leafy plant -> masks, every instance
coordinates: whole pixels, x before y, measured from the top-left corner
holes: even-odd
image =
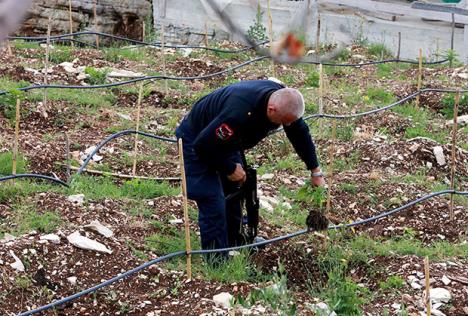
[[[262,41],[267,39],[266,31],[266,27],[262,24],[263,14],[262,10],[261,9],[260,2],[258,2],[256,15],[253,26],[252,24],[247,31],[247,35],[251,40],[256,41]]]
[[[313,70],[309,72],[304,82],[306,86],[313,87],[319,87],[320,76],[318,72],[314,70]]]
[[[96,85],[105,84],[106,82],[107,75],[108,71],[104,70],[99,70],[92,67],[86,67],[85,69],[85,73],[89,76],[86,80],[86,82],[92,85]]]
[[[455,100],[455,95],[451,94],[453,95],[447,95],[442,99],[442,103],[444,107],[441,111],[445,116],[445,117],[449,119],[453,119],[454,114]],[[467,108],[468,106],[468,94],[461,94],[460,96],[458,108],[458,113],[460,113],[463,108]]]

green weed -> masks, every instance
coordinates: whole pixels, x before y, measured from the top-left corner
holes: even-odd
[[[85,81],[91,85],[101,85],[106,83],[107,76],[108,72],[109,71],[105,70],[96,69],[92,67],[87,67],[85,68],[85,72],[89,77]]]
[[[9,151],[8,152],[0,153],[0,175],[8,175],[12,174],[12,165],[13,153]],[[26,173],[27,160],[26,159],[21,153],[18,153],[17,157],[16,166],[16,173],[18,174],[22,173]]]
[[[369,54],[378,57],[388,57],[392,56],[391,52],[384,44],[378,43],[373,43],[375,44],[370,44],[367,49]]]
[[[380,289],[385,290],[398,289],[404,287],[405,283],[405,280],[399,276],[397,276],[391,275],[393,276],[389,276],[386,281],[383,281],[379,283],[379,285]]]

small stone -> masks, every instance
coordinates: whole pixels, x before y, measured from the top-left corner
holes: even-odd
[[[213,300],[216,305],[216,306],[226,308],[226,309],[230,307],[231,307],[231,301],[233,298],[233,297],[230,293],[224,292],[218,294],[213,296]]]
[[[68,277],[67,280],[71,285],[75,285],[77,281],[77,277],[73,276],[72,277]]]
[[[98,220],[94,220],[89,224],[85,226],[84,227],[95,231],[107,238],[114,236],[112,230],[105,226],[101,224]]]
[[[392,308],[396,310],[400,310],[401,308],[401,304],[395,303],[394,302],[391,306]]]
[[[263,175],[259,178],[262,180],[269,180],[274,178],[274,174],[270,173],[267,173]]]
[[[14,258],[15,262],[11,263],[10,265],[12,268],[21,272],[24,272],[25,270],[25,268],[22,262],[21,261],[15,254],[11,249],[9,252],[12,257]]]
[[[410,285],[413,289],[418,290],[422,288],[422,284],[421,286],[420,284],[416,282],[412,282]]]
[[[435,303],[440,303],[440,302],[444,303],[448,303],[452,298],[451,294],[450,293],[447,289],[441,288],[433,288],[435,289],[430,289],[429,296],[432,302]]]
[[[444,285],[448,285],[453,281],[449,281],[451,280],[445,275],[444,275],[441,280]]]
[[[330,308],[326,303],[322,302],[315,304],[310,304],[309,306],[312,312],[313,312],[320,315],[329,316],[337,316],[337,314],[333,311]]]
[[[463,306],[463,310],[466,315],[468,315],[468,306],[464,307]]]
[[[46,240],[56,244],[60,243],[60,237],[58,235],[54,234],[49,234],[38,237],[41,240]]]
[[[443,152],[443,148],[440,146],[436,146],[433,148],[433,152],[437,162],[439,166],[444,166],[446,163],[445,157]]]
[[[5,233],[3,238],[0,241],[0,243],[6,243],[12,241],[13,241],[17,238],[16,237],[8,233]]]
[[[176,218],[169,220],[169,223],[173,225],[182,224],[183,222],[183,220],[181,219]]]
[[[68,196],[67,200],[72,203],[79,205],[82,205],[84,202],[84,198],[85,198],[84,194],[75,194],[77,195],[72,195]]]

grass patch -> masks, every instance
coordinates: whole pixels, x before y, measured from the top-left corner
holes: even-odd
[[[388,92],[382,88],[369,87],[366,91],[365,95],[364,95],[363,99],[366,104],[388,104],[394,101],[395,97],[394,96],[391,92]]]
[[[112,62],[116,63],[121,61],[124,59],[135,61],[144,61],[147,57],[147,52],[145,48],[129,49],[130,48],[123,49],[119,47],[108,47],[103,50],[103,59]]]
[[[446,94],[442,100],[442,105],[443,103],[444,107],[441,112],[442,112],[447,119],[453,119],[454,114],[455,96],[454,94],[448,94],[447,96]],[[468,94],[465,93],[460,95],[459,105],[459,109],[458,110],[460,114],[461,110],[462,109],[468,107]]]
[[[14,235],[20,235],[35,230],[42,233],[49,233],[55,230],[59,226],[62,221],[60,215],[54,212],[47,211],[43,213],[39,213],[35,211],[35,206],[27,205],[21,205],[16,208],[12,226],[11,230],[4,226],[0,226],[0,234],[2,235],[7,232]]]
[[[379,43],[372,43],[374,44],[369,44],[369,46],[367,48],[368,54],[375,56],[379,58],[381,57],[385,58],[387,57],[391,57],[392,55],[391,51],[383,44]]]
[[[13,153],[9,151],[4,153],[0,153],[0,175],[11,175],[12,173],[13,157]],[[19,152],[17,156],[16,167],[16,172],[17,174],[26,173],[26,170],[27,162],[24,156],[20,153]]]
[[[108,177],[100,177],[80,176],[75,178],[69,191],[70,194],[83,193],[87,198],[92,199],[117,198],[136,198],[149,199],[161,196],[168,196],[177,195],[179,192],[179,188],[175,188],[166,182],[158,182],[151,180],[147,180],[133,179],[125,182],[120,186],[114,183],[112,179]]]

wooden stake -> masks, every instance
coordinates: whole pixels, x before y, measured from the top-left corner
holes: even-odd
[[[320,50],[320,39],[321,25],[321,21],[320,14],[318,14],[317,24],[316,39],[316,54],[318,54]]]
[[[430,316],[431,314],[431,310],[430,291],[430,284],[429,265],[429,258],[426,256],[424,260],[425,280],[425,291],[426,297],[425,295],[426,303],[425,301],[426,307],[427,316]]]
[[[12,50],[10,43],[9,39],[8,41],[7,39],[6,44],[7,52],[8,56],[12,56],[13,55]]]
[[[454,48],[454,38],[455,22],[455,16],[453,12],[451,15],[452,20],[451,29],[451,43],[450,47],[452,51]]]
[[[323,105],[324,93],[324,89],[323,70],[323,65],[321,64],[319,64],[319,113],[320,115],[323,114],[324,110]],[[323,130],[323,121],[321,118],[319,121],[319,126],[320,132],[323,136],[322,132]]]
[[[70,180],[71,174],[71,164],[70,149],[70,145],[69,138],[67,133],[64,133],[64,135],[66,146],[66,154],[65,156],[67,169],[66,173],[67,177],[67,184]]]
[[[326,213],[327,215],[330,211],[331,205],[331,197],[333,181],[333,177],[334,159],[335,152],[336,130],[336,120],[333,120],[332,125],[331,145],[329,155],[330,159],[328,177],[328,190],[326,209]]]
[[[145,41],[145,21],[142,21],[142,41]]]
[[[163,72],[163,76],[166,76],[166,68],[165,51],[164,47],[165,45],[164,28],[164,24],[161,24],[161,48],[162,58]],[[169,94],[168,93],[168,84],[167,79],[164,79],[164,83],[165,95]]]
[[[164,181],[180,181],[181,179],[177,177],[156,177],[136,176],[128,175],[102,171],[84,168],[83,171],[92,174],[107,176],[111,176],[120,178],[129,179],[140,179],[145,180]],[[79,170],[79,167],[75,167],[71,166],[69,170]],[[67,166],[64,164],[59,164],[59,165],[63,166]]]
[[[12,158],[12,174],[15,175],[17,170],[17,161],[19,142],[19,138],[20,118],[20,100],[21,99],[17,98],[16,105],[15,127],[15,135],[13,151]]]
[[[73,26],[72,9],[72,4],[71,0],[69,0],[69,24],[70,34],[74,33],[73,32]],[[74,47],[73,36],[71,36],[70,39],[71,39],[70,44],[71,42],[71,47]]]
[[[188,207],[187,187],[184,163],[183,146],[183,140],[179,138],[178,142],[179,154],[180,163],[181,177],[182,186],[183,204],[184,219],[185,231],[186,250],[187,256],[187,275],[188,279],[192,279],[191,258],[191,249],[190,230],[189,226]]]
[[[94,27],[94,31],[97,32],[98,32],[97,17],[97,1],[99,0],[94,0],[93,3],[93,13]],[[100,49],[99,48],[99,37],[97,34],[95,37],[96,44],[96,48]]]
[[[270,48],[270,52],[273,56],[273,29],[272,16],[270,8],[270,0],[267,0],[267,6],[268,24],[269,32]],[[273,77],[276,77],[275,64],[275,62],[273,58],[271,60],[271,73]]]
[[[51,24],[51,19],[49,16],[48,22],[47,35],[46,46],[46,50],[44,64],[44,71],[45,69],[44,78],[44,85],[48,85],[48,75],[49,65],[50,45]],[[47,116],[47,89],[43,89],[43,94],[44,92],[43,99],[43,111],[42,116],[46,118]]]
[[[397,60],[400,60],[401,44],[401,32],[398,32],[398,43],[397,56]]]
[[[204,39],[205,47],[209,47],[208,38],[208,26],[206,20],[205,22],[205,32]]]
[[[139,130],[140,121],[141,105],[142,98],[143,92],[143,83],[140,83],[138,98],[137,105],[136,126],[135,130],[138,132]],[[135,134],[134,143],[134,157],[132,171],[133,178],[136,174],[137,159],[138,151],[138,133]]]
[[[451,185],[450,187],[453,191],[454,187],[454,182],[456,167],[456,147],[457,139],[458,117],[458,111],[460,96],[460,91],[457,91],[456,96],[455,94],[454,113],[454,120],[452,134],[452,140],[451,163]],[[453,208],[454,208],[453,194],[451,194],[450,197],[450,207],[449,209],[450,221],[454,221],[454,212]]]
[[[418,79],[417,88],[418,92],[419,92],[421,88],[422,78],[422,49],[419,49],[419,66]],[[419,105],[420,97],[419,93],[416,97],[416,104],[417,108]]]

